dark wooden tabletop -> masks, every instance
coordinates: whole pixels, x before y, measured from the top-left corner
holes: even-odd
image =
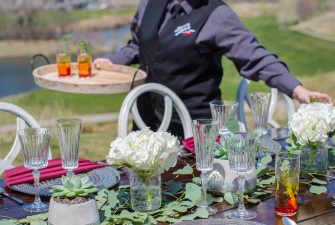
[[[335,225],[335,207],[331,204],[331,200],[335,201],[332,197],[335,193],[335,180],[329,180],[327,185],[329,190],[326,194],[316,195],[311,194],[305,191],[301,187],[301,191],[299,195],[299,207],[298,214],[291,218],[300,225]],[[272,194],[260,203],[253,205],[250,204],[246,207],[258,213],[257,216],[253,221],[255,221],[270,225],[274,224],[281,225],[281,217],[277,216],[274,211],[275,202]],[[20,219],[32,214],[24,211],[23,208],[7,198],[0,198],[0,219],[8,218],[10,217]],[[223,217],[224,211],[234,208],[226,203],[218,203],[213,206],[218,209],[219,212],[212,217],[217,218]],[[11,193],[27,202],[33,202],[33,197],[16,192]],[[128,179],[126,173],[121,173],[121,179],[120,183],[126,184]],[[171,179],[171,175],[174,168],[167,173],[163,175],[163,181]],[[180,167],[184,164],[182,160],[179,160],[176,168]],[[4,180],[0,180],[0,186],[5,188],[5,184]],[[187,180],[187,177],[182,177],[179,179]],[[43,199],[43,201],[49,201],[48,197]],[[6,187],[6,190],[10,191]]]

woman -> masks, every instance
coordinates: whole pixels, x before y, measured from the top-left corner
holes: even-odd
[[[112,63],[128,65],[134,63],[139,63],[144,68],[148,69],[147,82],[155,82],[164,84],[171,89],[182,99],[189,111],[192,118],[210,118],[209,101],[221,98],[220,84],[223,74],[221,59],[223,55],[233,61],[241,76],[254,81],[263,80],[268,86],[277,88],[284,93],[301,102],[308,102],[310,96],[325,101],[330,101],[330,97],[325,94],[311,91],[303,87],[300,82],[291,75],[285,63],[279,60],[275,54],[268,52],[242,24],[238,16],[225,3],[219,0],[141,0],[136,14],[131,25],[132,40],[118,52],[109,59],[99,58],[94,61],[95,67],[99,68]],[[153,129],[157,129],[163,114],[163,100],[155,95],[147,95],[138,100],[140,112],[146,123]],[[170,129],[174,135],[182,136],[182,130],[178,117],[174,115]]]

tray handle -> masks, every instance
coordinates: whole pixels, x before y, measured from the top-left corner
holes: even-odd
[[[148,73],[148,66],[146,65],[140,65],[136,70],[133,76],[133,77],[130,88],[131,91],[134,87],[134,82],[137,75],[139,71],[139,70],[144,69],[147,75]]]
[[[32,72],[35,68],[35,59],[39,57],[43,58],[47,64],[50,64],[50,59],[49,61],[48,57],[43,54],[37,54],[33,55],[30,62],[31,64],[31,70]]]

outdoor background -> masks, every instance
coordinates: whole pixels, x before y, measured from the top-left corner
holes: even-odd
[[[54,63],[56,48],[56,40],[64,34],[72,34],[73,52],[72,58],[74,62],[78,40],[85,39],[90,41],[93,47],[93,54],[94,58],[108,55],[120,48],[129,39],[129,24],[136,10],[139,0],[0,0],[0,102],[8,102],[16,104],[23,108],[35,117],[42,126],[54,128],[54,123],[56,118],[67,116],[77,116],[84,119],[80,148],[80,156],[95,160],[102,160],[108,152],[110,142],[115,139],[117,130],[117,114],[126,94],[112,95],[90,95],[62,93],[38,88],[34,83],[31,71],[30,60],[33,55],[39,53],[46,54]],[[239,14],[246,27],[254,32],[259,41],[270,51],[276,53],[281,59],[287,63],[292,73],[308,88],[328,93],[335,99],[335,0],[227,0],[226,2]],[[14,140],[15,132],[15,119],[8,114],[0,112],[0,158],[4,157]],[[221,86],[223,99],[235,99],[236,88],[241,79],[230,60],[223,59],[224,69],[224,76]],[[283,104],[279,103],[276,118],[284,125],[287,121]],[[53,156],[59,156],[59,148],[55,130],[54,131],[52,141]],[[264,91],[269,90],[259,81],[250,85],[250,91]],[[18,163],[23,161],[19,156]]]

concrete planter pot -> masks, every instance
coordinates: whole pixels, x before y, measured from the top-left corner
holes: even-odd
[[[50,201],[48,216],[48,225],[66,225],[64,224],[72,225],[99,225],[100,221],[96,201],[92,199],[84,203],[72,205],[68,205],[55,202],[53,198],[51,198]]]
[[[231,171],[229,165],[229,160],[214,159],[213,170],[210,174],[209,177],[208,188],[211,190],[225,193],[226,192],[237,192],[238,190],[238,176]],[[253,190],[256,186],[257,182],[257,173],[255,168],[254,170],[249,173],[245,175],[245,192],[249,192]]]

